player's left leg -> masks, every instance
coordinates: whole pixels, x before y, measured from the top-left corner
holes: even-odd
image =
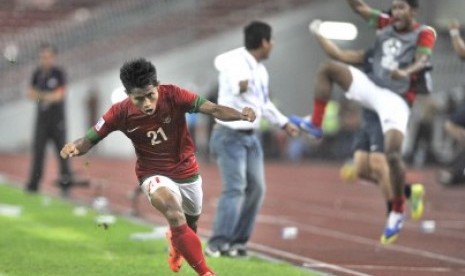
[[[405,220],[404,209],[404,201],[405,203],[404,194],[405,172],[405,165],[402,159],[401,149],[404,136],[403,133],[396,129],[390,129],[385,134],[385,151],[389,166],[391,182],[394,194],[393,201],[393,210],[389,215],[386,227],[381,238],[381,243],[386,244],[392,243],[396,240]]]
[[[142,184],[142,188],[144,192],[148,197],[152,205],[165,216],[170,226],[170,240],[174,249],[181,253],[189,264],[200,276],[208,273],[214,273],[207,265],[203,254],[200,240],[194,231],[188,226],[182,205],[183,203],[181,193],[177,184],[167,177],[157,175],[147,178]],[[180,269],[175,266],[172,268],[170,263],[170,267],[174,271]]]

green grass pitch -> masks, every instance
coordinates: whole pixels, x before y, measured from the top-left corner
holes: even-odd
[[[77,205],[57,199],[36,195],[25,194],[22,190],[6,184],[0,184],[0,276],[23,275],[145,275],[197,275],[185,262],[180,272],[175,274],[170,271],[166,262],[167,254],[167,243],[164,238],[153,240],[133,240],[129,238],[132,233],[152,231],[153,227],[134,223],[122,217],[117,217],[116,223],[107,229],[98,226],[95,220],[98,214],[91,210],[84,215],[77,216],[72,212]],[[208,263],[219,276],[238,275],[284,275],[288,276],[301,275],[319,275],[287,264],[270,262],[254,257],[247,259],[231,259],[227,258],[207,259]],[[4,210],[12,206],[21,207],[21,214],[17,216],[10,214]]]

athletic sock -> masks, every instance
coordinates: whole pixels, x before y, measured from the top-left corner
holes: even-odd
[[[311,120],[312,124],[316,127],[320,128],[322,125],[324,115],[327,103],[328,103],[328,101],[319,99],[315,99],[314,102],[313,110]]]
[[[392,207],[393,211],[397,212],[398,213],[403,213],[404,211],[404,201],[405,201],[403,196],[401,197],[395,197],[392,202],[393,203]]]
[[[387,207],[387,215],[389,215],[389,214],[393,209],[393,202],[392,200],[388,200],[386,203]]]
[[[404,186],[404,194],[407,199],[410,199],[411,195],[411,184],[409,183],[405,183]]]
[[[172,239],[171,237],[172,244],[175,249],[179,251],[193,269],[200,275],[202,275],[208,272],[213,272],[207,265],[203,254],[202,249],[201,243],[197,235],[189,228],[187,224],[182,225],[177,227],[171,227]]]

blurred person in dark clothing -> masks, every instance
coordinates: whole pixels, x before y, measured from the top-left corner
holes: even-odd
[[[458,106],[454,113],[448,119],[445,124],[445,129],[448,135],[452,137],[455,142],[457,142],[459,148],[458,153],[449,166],[449,167],[441,171],[439,175],[439,181],[445,185],[452,185],[465,184],[465,104],[464,105]],[[452,20],[449,25],[449,29],[452,45],[457,55],[463,60],[465,60],[465,42],[460,33],[460,23],[456,20]]]
[[[69,161],[61,158],[59,154],[60,150],[65,143],[66,135],[65,112],[65,104],[66,76],[63,69],[55,65],[56,50],[51,44],[43,44],[40,48],[38,67],[34,70],[27,94],[28,97],[36,102],[37,107],[37,111],[34,136],[32,167],[30,177],[25,189],[30,192],[37,192],[39,189],[39,184],[42,177],[45,151],[47,143],[50,139],[54,144],[60,168],[60,177],[58,181],[62,194],[67,196],[71,182],[71,174]]]

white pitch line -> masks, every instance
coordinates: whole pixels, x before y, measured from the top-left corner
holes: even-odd
[[[254,249],[259,250],[263,252],[271,253],[272,255],[279,256],[284,258],[302,262],[305,264],[310,264],[308,263],[314,264],[316,268],[325,268],[330,269],[334,271],[341,272],[356,276],[373,276],[373,275],[360,272],[340,266],[327,263],[314,259],[306,257],[285,251],[277,249],[264,245],[250,242],[250,247]],[[309,266],[304,266],[307,267]]]

